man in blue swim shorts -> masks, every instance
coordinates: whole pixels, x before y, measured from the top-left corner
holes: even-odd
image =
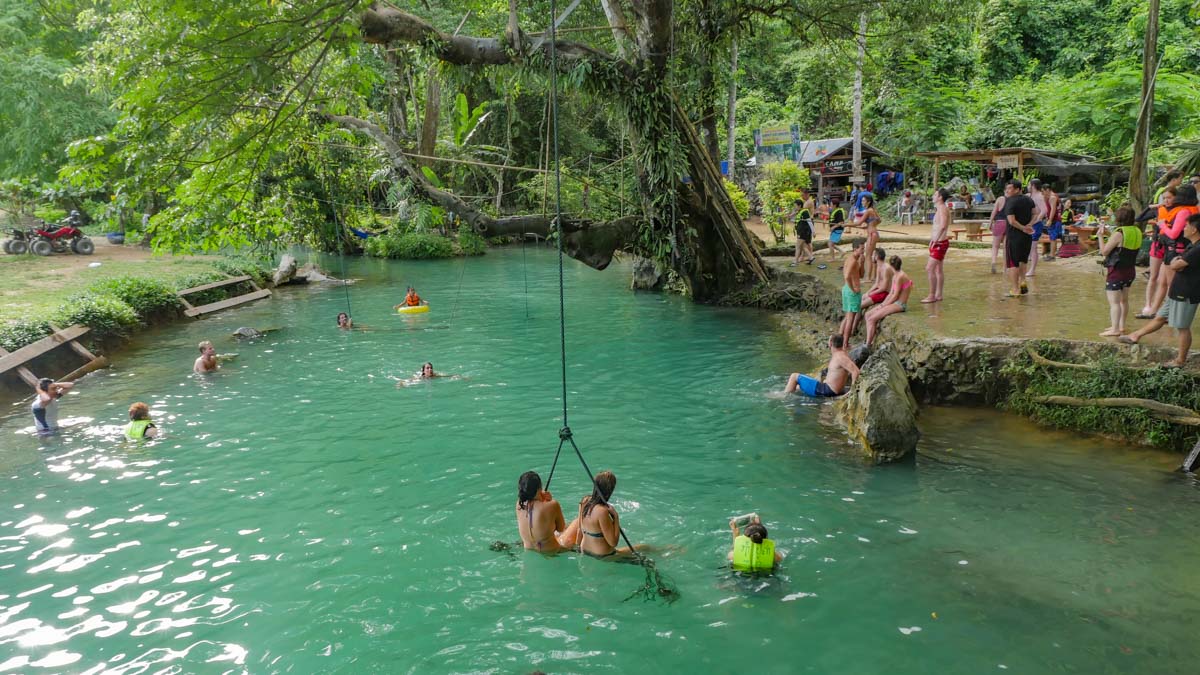
[[[844,394],[859,375],[859,368],[848,355],[841,335],[835,334],[830,336],[828,344],[831,354],[830,360],[826,367],[823,381],[800,373],[791,373],[784,392],[789,394],[798,390],[811,397],[835,397]]]

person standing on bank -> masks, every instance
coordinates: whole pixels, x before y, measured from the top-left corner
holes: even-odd
[[[992,237],[991,265],[990,270],[993,275],[997,272],[996,268],[998,255],[1001,250],[1004,243],[1007,230],[1007,221],[1005,216],[1006,210],[1006,197],[1002,195],[995,200],[992,212],[990,217]]]
[[[1158,330],[1167,325],[1177,330],[1179,337],[1179,347],[1176,359],[1166,363],[1164,367],[1181,368],[1186,362],[1192,341],[1191,326],[1200,303],[1200,214],[1193,214],[1187,218],[1183,235],[1187,246],[1183,253],[1176,255],[1168,264],[1175,274],[1170,287],[1166,303],[1153,320],[1134,333],[1118,338],[1121,343],[1137,344],[1142,337]]]
[[[951,195],[947,189],[939,188],[934,194],[935,213],[931,231],[931,237],[928,251],[929,256],[926,268],[930,289],[929,294],[920,301],[926,304],[942,301],[944,288],[944,260],[950,244],[948,235],[951,222],[951,216],[948,203]]]
[[[1029,181],[1028,188],[1028,196],[1033,202],[1035,206],[1035,211],[1032,224],[1032,239],[1028,269],[1025,276],[1034,277],[1040,254],[1040,241],[1043,235],[1049,235],[1046,218],[1048,214],[1046,201],[1042,191],[1042,184],[1039,179],[1035,178]]]
[[[814,205],[810,196],[806,193],[804,198],[795,200],[793,210],[788,214],[787,218],[794,218],[796,240],[794,260],[791,265],[796,267],[801,261],[802,254],[806,257],[805,264],[811,264],[815,258],[812,247]]]
[[[1005,237],[1006,270],[1010,283],[1009,297],[1018,297],[1028,292],[1025,274],[1033,241],[1036,206],[1032,199],[1021,191],[1021,181],[1010,178],[1005,187],[1007,231]]]
[[[1136,277],[1135,262],[1143,240],[1141,229],[1135,225],[1133,209],[1126,203],[1118,208],[1115,214],[1116,228],[1103,244],[1101,251],[1107,270],[1105,287],[1110,309],[1110,328],[1098,334],[1102,337],[1116,337],[1124,334],[1128,306],[1129,290]]]

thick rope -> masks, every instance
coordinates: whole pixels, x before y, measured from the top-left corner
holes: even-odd
[[[336,235],[339,243],[339,254],[341,273],[341,281],[344,291],[348,318],[353,319],[346,269],[345,256],[345,229],[340,219],[337,204],[333,198],[325,172],[318,167],[317,172],[320,177],[324,190],[327,196],[337,229]]]
[[[558,122],[558,93],[557,80],[556,23],[557,11],[556,0],[550,0],[550,16],[549,39],[550,47],[552,146],[555,182],[555,231],[557,236],[560,316],[560,340],[563,422],[559,434],[560,441],[550,473],[545,484],[549,488],[564,443],[569,442],[586,473],[593,488],[593,494],[597,494],[594,475],[574,440],[568,421],[566,344],[565,339],[565,292],[563,234],[561,227],[561,191]],[[625,599],[641,595],[646,599],[661,597],[670,603],[678,598],[678,593],[663,580],[652,562],[635,549],[623,528],[619,527],[619,533],[634,558],[646,571],[646,582]],[[607,499],[600,495],[600,501],[608,508],[612,508]]]

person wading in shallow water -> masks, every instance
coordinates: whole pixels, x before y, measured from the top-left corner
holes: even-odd
[[[39,435],[47,435],[58,431],[57,413],[58,409],[58,400],[68,391],[73,388],[73,384],[69,382],[56,382],[49,378],[43,378],[37,383],[35,400],[30,408],[35,419],[35,429]]]
[[[205,374],[215,372],[219,367],[214,346],[210,341],[205,340],[199,343],[198,347],[201,355],[195,360],[193,369],[196,374]]]
[[[1029,259],[1032,242],[1033,228],[1036,206],[1031,198],[1021,192],[1020,180],[1010,179],[1005,186],[1007,230],[1006,234],[1005,251],[1006,272],[1010,282],[1008,297],[1018,297],[1029,292],[1025,278],[1025,272]]]
[[[595,474],[593,494],[580,500],[578,523],[578,534],[576,538],[579,544],[580,551],[592,557],[605,558],[632,553],[628,547],[616,548],[621,536],[619,516],[610,501],[617,482],[614,474],[610,471],[603,471]],[[648,547],[639,544],[636,549],[643,550]]]

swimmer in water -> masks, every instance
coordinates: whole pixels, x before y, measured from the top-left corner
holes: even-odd
[[[582,552],[595,558],[606,558],[618,555],[627,555],[631,553],[629,547],[617,548],[621,535],[619,515],[609,501],[616,485],[615,475],[610,471],[603,471],[595,475],[593,494],[580,500],[577,541]],[[644,547],[638,545],[639,551]]]
[[[431,362],[426,362],[422,367],[421,371],[418,373],[418,377],[422,379],[431,379],[439,377],[443,377],[443,375],[436,373],[434,370]]]
[[[73,383],[67,382],[56,382],[49,378],[42,378],[38,383],[36,389],[36,396],[31,408],[32,413],[35,419],[35,427],[38,435],[47,435],[58,431],[57,414],[58,400],[68,391],[74,387]]]
[[[211,341],[206,340],[199,343],[199,348],[201,356],[195,360],[193,369],[196,374],[205,374],[215,372],[219,367],[216,354],[215,349]]]
[[[727,556],[734,569],[740,571],[771,571],[775,564],[782,562],[783,558],[782,554],[775,550],[774,542],[768,538],[767,530],[761,523],[758,514],[748,514],[749,523],[743,532],[739,532],[738,518],[731,519],[729,524],[733,535],[733,547]]]
[[[125,437],[129,440],[152,439],[158,437],[158,430],[151,420],[149,406],[143,402],[136,402],[130,406],[128,413],[130,421],[124,431]]]
[[[548,491],[542,489],[542,484],[539,474],[533,471],[528,471],[520,476],[518,483],[518,500],[516,506],[516,518],[521,539],[525,549],[546,553],[552,553],[573,550],[579,524],[577,519],[566,525],[561,506]]]
[[[353,321],[346,312],[342,312],[337,315],[337,327],[343,329],[353,329]]]
[[[410,286],[407,290],[406,296],[401,304],[395,305],[394,309],[398,310],[404,307],[415,307],[428,303],[424,303],[416,292],[414,288]]]

